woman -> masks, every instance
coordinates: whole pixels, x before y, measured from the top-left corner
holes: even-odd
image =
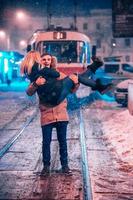
[[[55,68],[56,62],[56,58],[47,53],[43,54],[40,59],[40,57],[39,53],[34,51],[30,51],[27,55],[25,59],[22,63],[21,68],[22,73],[23,73],[27,74],[30,80],[37,88],[37,92],[40,100],[44,105],[51,106],[55,106],[62,102],[71,91],[76,84],[77,86],[79,82],[87,86],[92,87],[93,90],[97,90],[102,93],[112,85],[110,84],[104,85],[103,86],[99,80],[93,81],[95,80],[90,79],[90,77],[99,67],[103,65],[101,61],[96,58],[95,58],[93,63],[92,64],[88,66],[88,68],[84,73],[76,75],[77,74],[73,74],[64,78],[65,79],[58,80],[59,76],[60,78],[60,74]],[[39,78],[43,78],[44,84],[40,85],[39,87],[37,83]],[[31,59],[30,63],[28,65],[25,63]]]

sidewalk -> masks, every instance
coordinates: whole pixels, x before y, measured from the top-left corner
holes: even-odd
[[[25,81],[21,80],[12,80],[14,81],[10,83],[12,84],[8,85],[7,83],[0,83],[0,92],[4,92],[13,91],[17,92],[17,91],[21,92],[19,91],[25,91],[29,84],[29,81],[23,80]]]

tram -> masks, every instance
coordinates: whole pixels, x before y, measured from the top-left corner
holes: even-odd
[[[57,65],[58,70],[68,75],[72,73],[79,73],[85,70],[87,65],[90,64],[91,52],[90,47],[91,49],[90,41],[89,37],[83,34],[76,31],[68,30],[66,30],[62,28],[58,29],[56,29],[51,31],[39,30],[35,31],[31,38],[30,38],[28,42],[27,51],[33,50],[37,50],[38,51],[42,54],[46,52],[47,52],[57,57],[58,63],[58,67]]]

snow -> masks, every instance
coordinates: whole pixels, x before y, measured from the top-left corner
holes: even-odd
[[[129,113],[128,109],[120,108],[117,104],[109,103],[102,101],[98,101],[96,102],[95,103],[97,108],[101,108],[99,110],[99,115],[102,119],[102,124],[103,136],[107,143],[110,150],[115,152],[120,160],[123,162],[128,164],[133,167],[133,142],[132,138],[133,134],[133,116],[129,114]],[[107,108],[103,111],[102,107]],[[112,109],[109,108],[113,107],[112,108]]]
[[[111,151],[113,151],[117,154],[119,159],[124,162],[125,162],[131,166],[133,166],[133,144],[132,140],[133,132],[133,116],[129,114],[129,112],[127,108],[120,108],[116,102],[114,102],[114,98],[105,94],[106,95],[100,95],[96,93],[93,95],[94,99],[98,99],[93,102],[91,106],[90,103],[90,97],[89,100],[82,98],[77,99],[76,103],[76,110],[80,106],[85,104],[86,107],[87,103],[89,107],[93,106],[95,108],[93,109],[98,109],[98,112],[101,119],[102,125],[103,136],[109,147]],[[25,94],[25,92],[20,92],[15,93],[10,91],[11,92],[5,93],[6,92],[1,92],[0,104],[0,108],[3,117],[1,117],[0,124],[1,128],[7,121],[10,121],[17,111],[30,101]]]

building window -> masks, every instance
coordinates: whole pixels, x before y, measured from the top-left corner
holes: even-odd
[[[101,29],[101,25],[98,21],[98,23],[96,23],[96,30],[100,30]]]
[[[127,55],[125,57],[126,62],[130,62],[130,57],[131,56]]]
[[[87,30],[88,28],[88,24],[87,23],[83,23],[83,30]]]
[[[98,38],[96,42],[97,48],[101,48],[101,40],[99,39]]]
[[[125,41],[125,45],[126,47],[130,47],[131,43],[130,39],[128,38],[126,38]]]

